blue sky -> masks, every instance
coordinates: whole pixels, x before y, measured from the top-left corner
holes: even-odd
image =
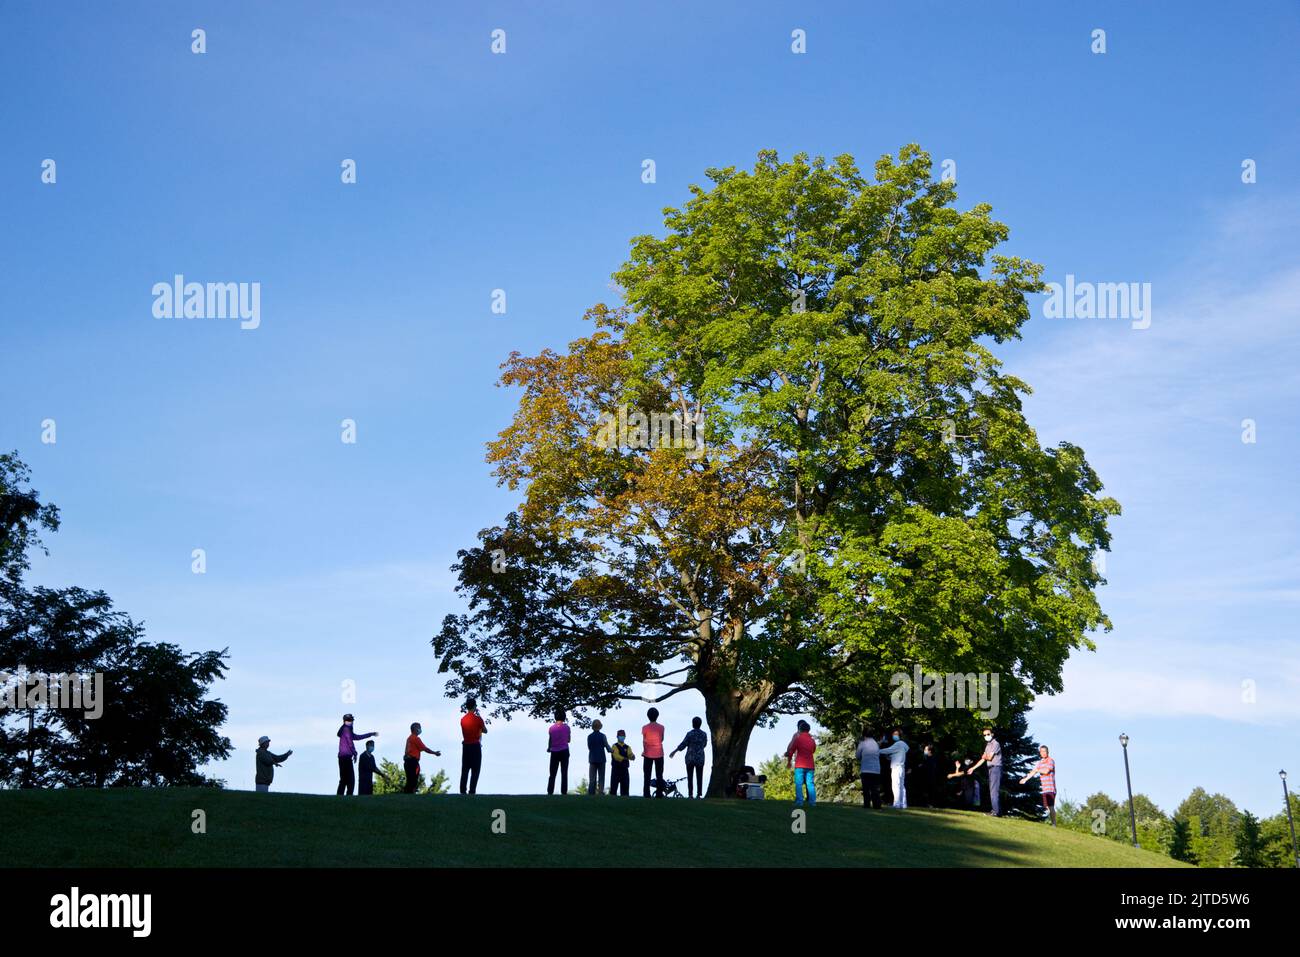
[[[384,4],[381,11],[340,3],[9,4],[0,7],[0,253],[4,261],[0,447],[17,449],[65,521],[35,579],[104,588],[158,640],[231,651],[231,671],[220,687],[236,752],[213,772],[247,789],[258,734],[296,752],[276,781],[283,790],[332,791],[334,731],[345,708],[394,756],[412,719],[454,771],[456,708],[442,694],[428,641],[444,614],[460,609],[448,565],[479,528],[499,521],[514,500],[491,481],[482,446],[510,419],[513,395],[492,385],[507,353],[557,347],[584,333],[583,310],[614,295],[606,285],[635,234],[661,230],[663,206],[680,204],[708,166],[749,165],[760,148],[856,156],[864,167],[911,140],[956,165],[961,206],[987,200],[1013,233],[1005,251],[1044,263],[1046,279],[1152,283],[1153,323],[1035,317],[1002,357],[1037,390],[1026,405],[1042,442],[1077,441],[1122,505],[1102,599],[1116,629],[1067,665],[1065,694],[1038,703],[1030,730],[1053,747],[1066,797],[1124,790],[1118,733],[1131,734],[1134,785],[1168,809],[1201,784],[1263,815],[1280,809],[1278,768],[1300,768],[1300,670],[1293,631],[1300,599],[1297,505],[1300,283],[1298,12],[1293,4],[817,4]],[[199,281],[261,282],[262,326],[153,318],[151,286],[178,273]],[[544,786],[543,723],[519,720],[491,725],[482,790],[526,793]],[[701,708],[683,695],[663,707],[673,738]],[[754,763],[785,745],[790,720],[754,738]],[[605,723],[634,730],[644,719],[628,708]],[[208,573],[191,574],[191,549],[206,549]],[[493,288],[508,292],[507,315],[490,313]],[[358,183],[339,182],[344,158],[357,160]],[[342,419],[357,421],[357,444],[339,441]],[[807,54],[790,52],[793,29],[807,30]],[[192,29],[207,30],[207,53],[191,53]],[[494,28],[506,30],[506,55],[488,50]],[[1107,53],[1090,52],[1093,29],[1106,29]],[[41,183],[43,159],[57,161],[57,183]],[[657,183],[641,183],[643,159],[655,159]],[[57,443],[41,443],[44,419],[57,422]],[[1256,421],[1257,442],[1242,443],[1242,420]],[[356,704],[341,704],[342,682],[356,682]],[[1258,182],[1240,180],[1246,158],[1257,162]]]

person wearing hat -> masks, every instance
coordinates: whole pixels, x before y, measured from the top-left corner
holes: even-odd
[[[258,748],[255,754],[256,769],[255,778],[256,792],[268,792],[274,776],[274,769],[289,757],[294,752],[290,750],[279,756],[269,751],[270,737],[263,735],[258,740]]]
[[[461,794],[467,794],[467,781],[469,794],[475,794],[481,768],[482,754],[481,736],[487,732],[485,724],[478,712],[476,699],[470,696],[465,703],[465,713],[460,722],[463,737],[462,752],[462,763],[459,789]]]
[[[358,734],[353,731],[353,715],[349,713],[343,716],[343,723],[337,733],[339,740],[339,763],[340,779],[336,795],[353,795],[355,783],[353,766],[358,758],[355,742],[375,736],[376,732]]]

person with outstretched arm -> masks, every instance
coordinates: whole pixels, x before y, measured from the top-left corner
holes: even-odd
[[[339,740],[339,767],[340,779],[336,795],[353,795],[355,782],[353,765],[359,760],[355,742],[375,736],[376,732],[358,734],[353,731],[354,717],[349,713],[343,716],[343,723],[337,733]]]
[[[995,739],[992,729],[985,727],[983,731],[983,736],[986,743],[981,759],[977,762],[967,771],[968,776],[972,774],[982,765],[988,764],[988,785],[991,807],[990,816],[1000,816],[1000,785],[1003,767],[1003,763],[1000,743]]]
[[[423,752],[439,757],[441,752],[427,747],[421,739],[422,727],[418,721],[410,725],[411,734],[407,738],[404,754],[404,769],[406,777],[404,793],[415,794],[420,774],[420,759]]]
[[[685,764],[687,773],[688,797],[703,798],[703,774],[705,759],[705,751],[708,741],[708,734],[702,731],[702,719],[696,716],[692,720],[692,729],[687,732],[681,744],[669,754],[670,758],[685,750]]]
[[[905,781],[906,765],[906,757],[909,749],[907,743],[903,740],[901,728],[894,728],[892,734],[892,743],[879,751],[880,756],[888,756],[890,761],[891,786],[894,799],[892,807],[898,809],[907,809],[907,798]]]
[[[460,794],[466,794],[468,785],[468,794],[475,794],[481,768],[482,756],[481,735],[488,733],[485,724],[478,712],[476,699],[470,696],[465,703],[465,713],[460,722],[463,740],[462,751],[462,765],[459,786]]]
[[[373,795],[373,779],[376,774],[387,784],[391,786],[391,781],[385,773],[377,767],[374,753],[374,740],[366,742],[365,751],[360,755],[359,766],[358,795]]]
[[[1038,777],[1040,781],[1041,800],[1044,808],[1048,811],[1051,826],[1056,827],[1056,817],[1054,808],[1056,793],[1055,762],[1049,755],[1049,748],[1045,745],[1040,745],[1039,749],[1040,759],[1028,775],[1021,779],[1020,784],[1026,784],[1031,778]]]
[[[268,792],[274,778],[274,769],[286,760],[293,753],[292,749],[280,755],[272,753],[269,749],[271,739],[265,735],[260,737],[258,742],[259,746],[255,754],[255,791],[264,793]]]
[[[960,806],[977,810],[979,805],[978,790],[978,783],[974,778],[967,775],[961,759],[954,752],[954,772],[947,775],[947,780],[958,780]],[[965,767],[970,767],[971,759],[965,758]]]

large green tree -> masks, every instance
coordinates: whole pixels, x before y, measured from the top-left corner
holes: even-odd
[[[1201,787],[1196,787],[1179,806],[1174,816],[1188,821],[1191,832],[1191,852],[1201,867],[1226,867],[1232,865],[1236,849],[1236,838],[1240,820],[1240,813],[1235,804],[1225,795],[1218,793],[1211,794]]]
[[[3,692],[16,706],[0,708],[0,783],[20,787],[198,785],[216,783],[198,770],[203,763],[228,756],[232,745],[217,731],[226,718],[226,705],[208,697],[211,684],[224,675],[226,651],[187,653],[173,644],[144,642],[144,627],[116,609],[107,594],[78,587],[51,588],[26,584],[31,552],[44,549],[40,534],[58,529],[58,511],[31,488],[29,471],[15,454],[0,455],[0,671],[9,679]],[[93,687],[95,674],[102,680],[102,697],[94,708],[49,707],[49,698],[20,695],[17,689],[46,686],[48,676],[85,675]]]
[[[629,699],[661,700],[693,689],[703,696],[713,755],[709,794],[719,795],[744,758],[754,725],[781,712],[854,713],[889,673],[919,664],[936,671],[1001,673],[1002,693],[1021,701],[1060,689],[1063,661],[1108,622],[1097,603],[1093,551],[1110,547],[1106,520],[1119,511],[1076,445],[1043,448],[1021,411],[1026,384],[1004,372],[990,347],[1018,336],[1030,313],[1026,296],[1041,290],[1040,266],[994,252],[1009,234],[984,204],[958,211],[954,183],[934,180],[929,155],[910,145],[864,176],[851,157],[782,160],[764,151],[751,171],[713,169],[683,208],[666,210],[664,236],[638,236],[617,278],[626,301],[589,311],[596,331],[559,352],[509,357],[501,382],[522,389],[518,412],[488,451],[500,482],[523,493],[518,509],[460,554],[456,566],[468,613],[448,616],[433,642],[452,695],[474,692],[497,713],[601,712]],[[656,416],[701,424],[702,443],[659,439],[645,425]]]

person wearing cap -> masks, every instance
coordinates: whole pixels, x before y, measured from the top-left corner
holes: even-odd
[[[609,795],[614,796],[628,796],[630,783],[630,763],[635,760],[636,756],[631,746],[626,743],[626,731],[620,728],[616,733],[616,742],[610,748],[611,755],[610,780]]]
[[[268,792],[274,777],[274,769],[289,757],[294,752],[290,750],[280,755],[276,755],[269,750],[270,738],[264,735],[258,739],[258,748],[255,754],[256,771],[255,776],[255,786],[257,792]]]
[[[336,795],[353,795],[355,783],[353,765],[357,762],[358,756],[355,742],[375,736],[376,732],[358,734],[353,731],[353,715],[349,713],[343,716],[343,723],[337,733],[339,740],[339,753],[338,751],[340,779]]]
[[[411,734],[407,738],[404,754],[404,769],[406,777],[404,793],[415,794],[420,774],[420,757],[424,752],[440,757],[440,751],[430,749],[425,746],[420,736],[423,728],[418,721],[410,725]]]
[[[359,762],[358,795],[373,795],[373,776],[378,775],[387,784],[391,786],[392,782],[384,772],[377,766],[374,754],[374,740],[366,742],[365,750],[360,756]]]
[[[482,754],[481,736],[487,732],[485,724],[478,712],[476,698],[468,697],[464,705],[465,713],[460,722],[463,740],[462,745],[462,763],[459,788],[461,794],[467,794],[467,781],[469,794],[475,794],[481,768]]]
[[[991,728],[985,727],[983,731],[983,736],[986,743],[981,759],[966,772],[970,776],[982,765],[988,764],[988,786],[991,805],[990,816],[1000,816],[1000,785],[1003,767],[1002,753],[1000,744],[995,738]]]

